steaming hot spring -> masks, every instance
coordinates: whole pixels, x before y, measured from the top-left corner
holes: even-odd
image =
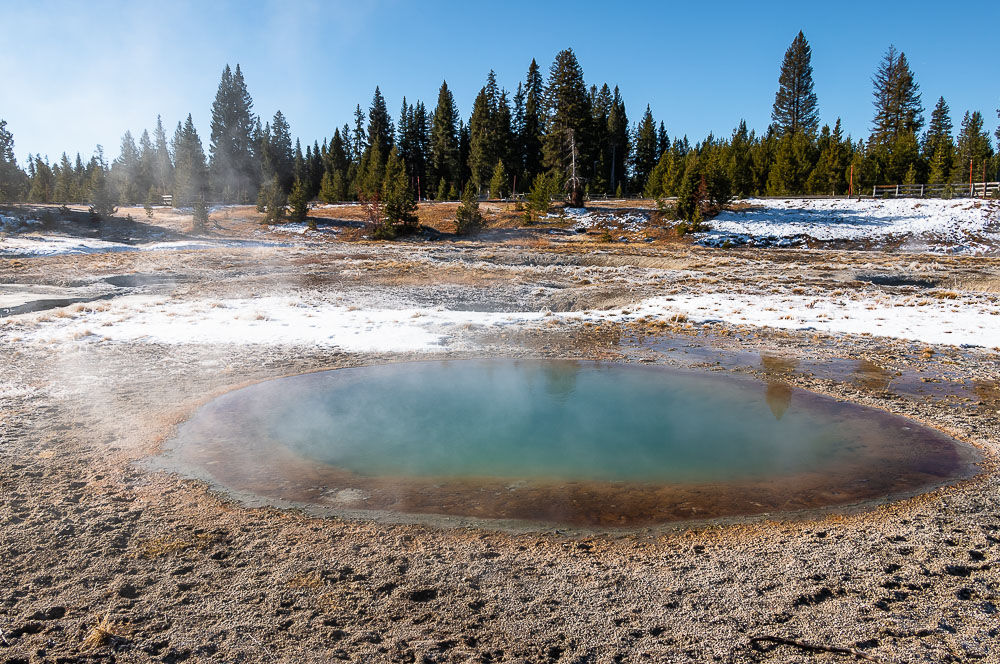
[[[627,528],[673,522],[830,508],[909,494],[971,474],[974,452],[940,432],[888,413],[753,379],[653,367],[582,361],[512,360],[465,360],[414,362],[333,370],[267,381],[226,394],[204,405],[180,428],[165,457],[167,465],[204,478],[232,493],[280,504],[293,504],[328,513],[447,523],[558,524],[592,528]]]

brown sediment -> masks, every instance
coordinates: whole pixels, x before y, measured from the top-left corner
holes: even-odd
[[[249,383],[320,369],[420,358],[412,353],[353,353],[307,346],[169,346],[142,342],[48,344],[30,339],[34,316],[6,318],[0,330],[0,661],[452,662],[784,662],[799,655],[786,649],[752,649],[750,637],[765,634],[852,648],[896,662],[996,662],[1000,573],[1000,415],[996,396],[1000,357],[994,349],[933,346],[894,339],[761,329],[738,325],[558,325],[500,331],[456,331],[455,340],[471,344],[441,353],[449,357],[596,357],[754,376],[899,414],[975,446],[984,456],[977,477],[899,501],[791,520],[785,516],[598,534],[548,529],[445,528],[360,518],[319,518],[299,510],[248,507],[181,475],[152,471],[142,463],[179,422],[209,397]],[[557,244],[535,235],[531,247],[472,241],[459,245],[318,242],[296,247],[72,256],[0,261],[0,279],[7,283],[73,284],[105,276],[163,273],[185,275],[185,281],[148,289],[181,301],[327,288],[364,298],[422,296],[422,291],[382,285],[411,279],[398,265],[412,261],[443,306],[490,298],[528,311],[561,306],[576,310],[668,291],[701,292],[710,271],[714,288],[756,292],[808,282],[820,298],[860,286],[852,276],[878,269],[951,285],[995,283],[1000,259],[873,252],[717,251],[671,245]],[[252,213],[219,219],[233,236],[258,237]],[[455,280],[450,275],[473,259],[506,278]],[[796,360],[795,370],[768,374],[760,355]],[[115,638],[84,652],[88,632],[102,623]],[[154,223],[188,225],[191,216],[158,213]],[[590,272],[605,256],[616,272]],[[349,501],[360,495],[349,491],[323,500]],[[664,283],[662,270],[684,271]],[[557,291],[525,292],[538,284]],[[371,256],[388,257],[383,270]]]

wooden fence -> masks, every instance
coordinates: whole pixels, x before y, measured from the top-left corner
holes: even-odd
[[[989,198],[1000,197],[1000,182],[977,182],[979,183],[947,184],[912,184],[882,185],[874,186],[872,192],[872,198]]]

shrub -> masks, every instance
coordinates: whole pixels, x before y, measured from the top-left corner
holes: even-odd
[[[456,212],[456,218],[455,225],[457,234],[464,235],[477,230],[482,227],[482,215],[479,208],[479,203],[473,186],[469,182],[466,186],[463,192],[461,203]]]

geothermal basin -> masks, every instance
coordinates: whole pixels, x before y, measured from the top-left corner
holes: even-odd
[[[787,386],[738,376],[637,365],[583,361],[501,359],[411,362],[332,370],[271,380],[225,394],[200,407],[168,443],[163,465],[207,481],[239,497],[267,503],[300,505],[334,515],[466,524],[541,524],[603,529],[646,527],[684,521],[809,512],[907,496],[974,475],[977,453],[941,432],[904,418]]]

